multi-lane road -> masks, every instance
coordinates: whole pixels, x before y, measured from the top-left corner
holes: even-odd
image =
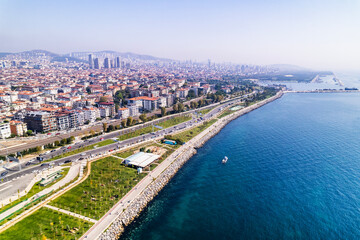
[[[45,135],[40,136],[36,139],[34,141],[30,141],[25,144],[15,145],[16,146],[11,146],[4,148],[1,146],[0,150],[5,151],[9,154],[23,151],[30,148],[34,148],[38,146],[42,146],[50,143],[54,143],[55,141],[59,141],[64,138],[67,138],[71,136],[75,136],[83,135],[90,132],[91,130],[95,131],[103,131],[103,122],[105,122],[109,125],[117,126],[115,125],[121,125],[121,119],[114,119],[112,120],[105,120],[101,122],[96,122],[91,125],[87,125],[80,127],[82,128],[74,129],[71,131],[65,131],[61,132],[56,135],[55,133],[51,133],[51,135]],[[149,117],[156,114],[160,114],[162,111],[158,110],[148,114],[148,118]],[[200,98],[193,99],[189,101],[183,104],[187,104],[193,101],[198,101],[204,97],[198,97]],[[162,118],[155,121],[158,122],[164,121],[165,118]],[[171,111],[171,108],[167,108],[166,111]],[[185,112],[181,114],[189,113],[190,112]],[[124,129],[125,132],[129,129]],[[143,124],[140,126],[142,127],[145,125]],[[206,107],[210,107],[210,105]]]
[[[219,105],[202,117],[202,120],[194,118],[193,119],[165,129],[159,130],[155,132],[116,142],[105,146],[99,147],[77,154],[52,161],[51,164],[58,165],[70,160],[73,161],[83,158],[90,158],[105,154],[111,151],[129,146],[138,143],[161,137],[162,136],[171,134],[177,131],[192,127],[200,121],[205,121],[211,118],[220,112],[226,107],[235,103],[239,102],[244,98],[239,98]],[[164,120],[162,118],[154,121],[122,130],[109,133],[87,140],[73,144],[69,150],[66,146],[53,152],[51,152],[43,156],[45,160],[49,159],[62,153],[76,149],[108,139],[116,138],[120,135],[157,123]],[[15,166],[12,168],[7,170],[9,173],[3,178],[3,182],[6,182],[21,176],[37,171],[41,171],[49,167],[50,162],[36,165],[27,165],[25,163],[21,163],[21,170],[19,170],[19,166]],[[183,113],[188,114],[195,112],[199,110],[194,110]],[[38,161],[33,162],[38,164]],[[247,95],[243,96],[247,98]],[[207,107],[213,107],[212,105]]]

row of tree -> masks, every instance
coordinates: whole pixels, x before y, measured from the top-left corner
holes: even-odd
[[[72,143],[75,139],[75,137],[74,136],[70,136],[72,137],[62,139],[59,141],[55,141],[54,143],[50,143],[43,146],[43,148],[40,146],[39,146],[32,148],[27,149],[20,152],[20,155],[23,156],[34,153],[37,153],[42,151],[42,149],[53,149],[58,147],[67,145]],[[9,154],[9,156],[16,157],[16,154]],[[0,159],[4,160],[5,158],[5,156],[0,156]]]

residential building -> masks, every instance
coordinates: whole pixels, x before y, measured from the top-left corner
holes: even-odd
[[[10,121],[10,128],[11,134],[14,134],[18,136],[23,136],[23,134],[27,131],[27,127],[26,123],[19,121]]]
[[[24,121],[27,125],[27,128],[33,131],[40,132],[46,132],[53,131],[57,130],[57,123],[56,118],[53,113],[36,111],[28,112],[24,119]]]
[[[130,116],[130,112],[129,108],[119,108],[118,113],[118,117],[122,119],[128,118]]]
[[[128,104],[127,106],[129,110],[129,114],[131,117],[135,117],[139,115],[139,107],[135,104]]]
[[[10,124],[8,123],[1,123],[0,126],[0,138],[4,139],[10,137],[11,135]]]
[[[68,113],[57,113],[55,114],[57,122],[58,130],[66,130],[70,128],[71,126],[70,122],[69,115]]]

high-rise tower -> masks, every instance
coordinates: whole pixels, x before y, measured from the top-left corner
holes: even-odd
[[[93,55],[91,54],[90,53],[88,57],[89,63],[89,68],[91,69],[95,68],[94,67]]]

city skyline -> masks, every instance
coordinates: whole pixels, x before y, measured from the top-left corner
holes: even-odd
[[[216,62],[231,62],[241,64],[259,64],[263,65],[280,63],[293,64],[309,68],[328,70],[356,69],[360,54],[357,45],[360,35],[353,30],[360,21],[357,13],[360,4],[356,1],[291,1],[274,1],[270,3],[263,1],[227,1],[221,3],[217,1],[190,1],[174,2],[154,1],[150,3],[145,1],[127,2],[107,1],[103,3],[92,1],[78,1],[74,4],[67,1],[56,2],[34,1],[2,1],[0,9],[1,16],[0,35],[2,41],[1,52],[18,52],[35,49],[44,49],[52,52],[63,53],[78,51],[98,51],[106,49],[122,52],[131,52],[179,60],[190,60],[204,61],[211,59]]]

